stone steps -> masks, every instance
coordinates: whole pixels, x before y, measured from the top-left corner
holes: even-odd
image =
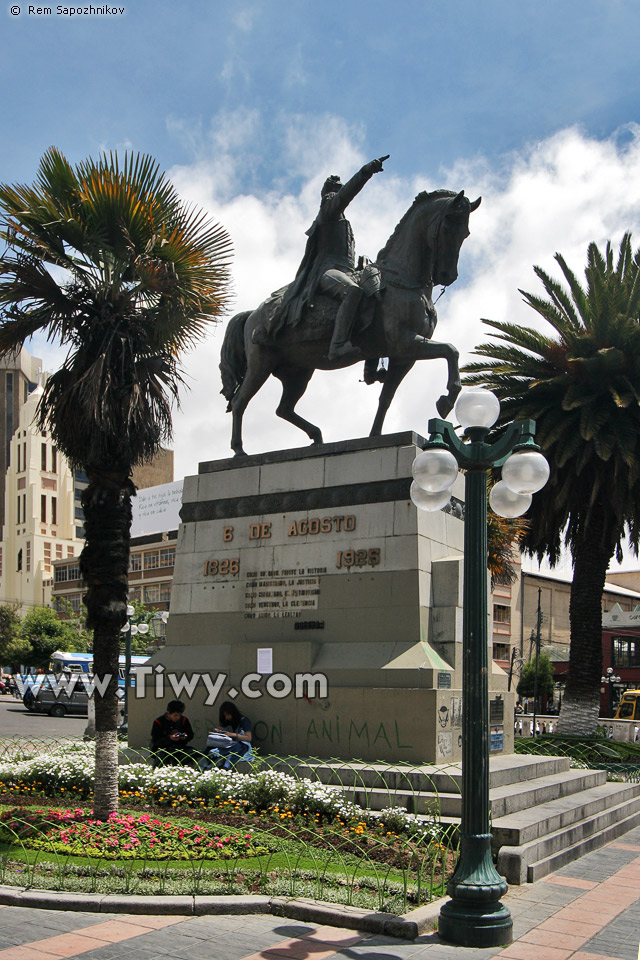
[[[530,781],[520,781],[498,787],[490,787],[490,798],[493,824],[498,819],[539,804],[588,789],[607,780],[604,771],[567,770],[562,772],[561,778],[556,774],[540,777]],[[441,792],[393,789],[389,787],[350,788],[344,787],[345,797],[361,806],[378,811],[390,806],[400,806],[415,814],[427,816],[437,814],[444,818],[459,818],[461,814],[461,792]]]
[[[511,826],[503,827],[503,823],[515,820],[519,815],[504,818],[493,823],[493,841],[497,854],[497,869],[512,884],[534,881],[620,836],[640,823],[640,785],[607,783],[569,798],[562,798],[526,812],[526,817],[520,827]],[[504,843],[509,838],[516,843]]]
[[[367,788],[384,789],[414,793],[460,793],[462,781],[461,764],[411,766],[405,765],[376,764],[357,761],[349,763],[309,760],[292,760],[271,757],[263,758],[275,769],[291,773],[300,778],[317,779],[324,783],[359,790]],[[569,770],[568,758],[556,757],[507,755],[492,758],[490,765],[490,788],[497,788],[546,776],[563,773]]]
[[[493,851],[497,857],[498,869],[513,884],[534,881],[629,830],[640,822],[640,784],[609,783],[603,770],[571,769],[567,758],[517,755],[508,755],[490,758],[490,796],[492,812]],[[342,788],[348,798],[365,808],[378,811],[390,806],[399,806],[425,818],[438,810],[442,823],[458,824],[461,808],[461,764],[415,766],[357,763],[346,764],[312,760],[290,762],[271,758],[275,768]]]

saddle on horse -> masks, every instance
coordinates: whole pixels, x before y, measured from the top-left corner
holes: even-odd
[[[276,290],[263,304],[263,316],[261,321],[255,328],[252,335],[252,341],[258,345],[275,346],[278,340],[288,328],[295,326],[297,338],[303,340],[314,340],[331,339],[340,303],[337,299],[318,292],[313,302],[307,303],[302,315],[302,320],[297,323],[288,318],[294,315],[291,311],[283,322],[279,308],[289,286]],[[375,300],[379,300],[382,287],[381,271],[374,262],[365,262],[363,257],[353,277],[363,293],[363,299],[357,311],[354,323],[354,332],[362,332],[372,323]]]

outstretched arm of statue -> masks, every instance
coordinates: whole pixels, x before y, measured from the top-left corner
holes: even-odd
[[[388,155],[381,158],[373,160],[363,166],[347,183],[343,185],[336,195],[330,201],[331,207],[333,208],[331,212],[337,215],[343,212],[352,199],[359,193],[367,182],[374,174],[383,170],[382,163],[390,157]]]

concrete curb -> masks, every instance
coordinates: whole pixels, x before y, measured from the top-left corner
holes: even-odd
[[[261,913],[309,922],[383,935],[410,941],[432,929],[445,898],[435,901],[401,916],[370,911],[344,905],[302,898],[271,897],[256,895],[216,896],[148,896],[70,893],[18,888],[0,884],[0,905],[17,907],[103,913],[127,913],[133,915],[199,916],[225,914],[244,915]]]

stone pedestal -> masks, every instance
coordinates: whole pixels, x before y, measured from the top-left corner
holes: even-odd
[[[130,699],[130,743],[145,746],[153,718],[175,697],[184,701],[196,732],[195,746],[203,746],[208,731],[218,725],[219,703],[231,698],[254,725],[254,741],[264,753],[386,761],[441,762],[460,759],[461,705],[463,482],[459,477],[448,512],[422,513],[410,502],[411,465],[424,440],[413,433],[399,434],[200,464],[198,476],[185,480],[166,646],[148,661],[153,670]],[[493,721],[492,742],[495,752],[512,751],[513,704],[503,672],[496,667],[490,683]]]

